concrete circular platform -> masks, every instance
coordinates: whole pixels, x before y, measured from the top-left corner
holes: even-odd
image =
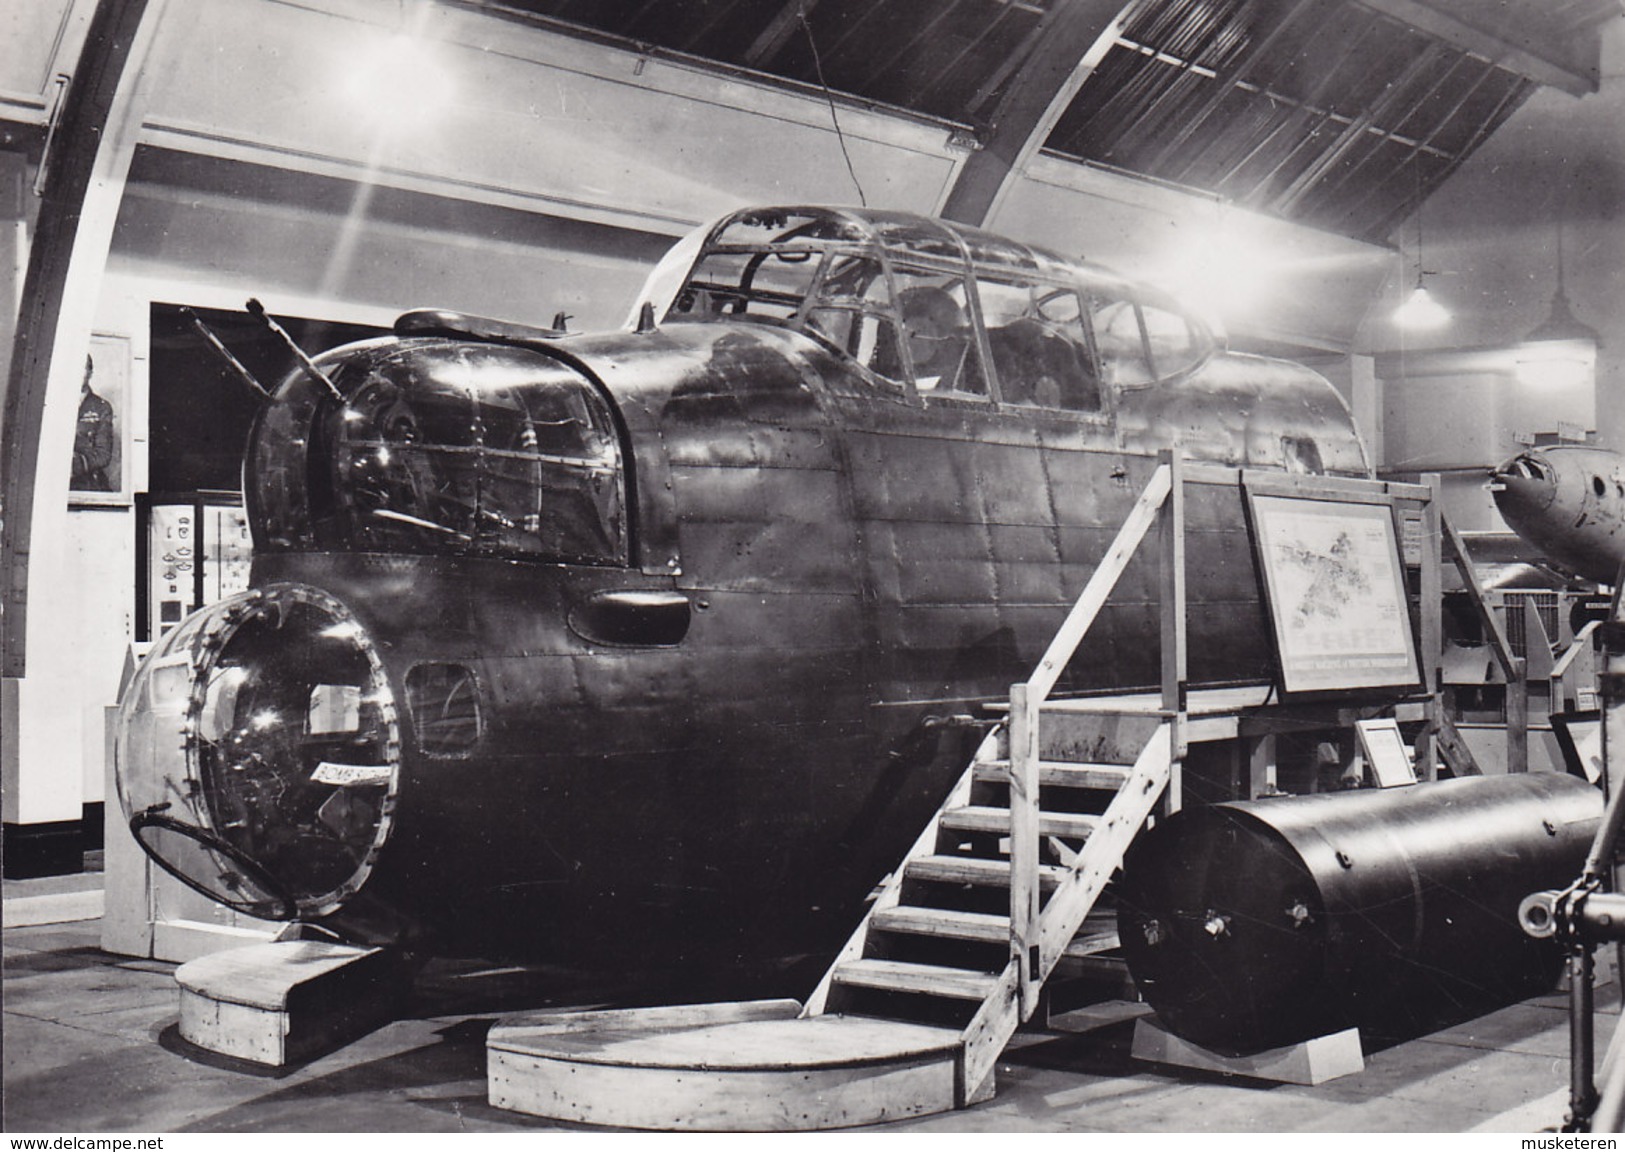
[[[955,1105],[956,1070],[961,1044],[957,1030],[832,1015],[801,1019],[796,1001],[783,1000],[594,1012],[529,1014],[509,1017],[492,1026],[487,1041],[489,1097],[492,1105],[537,1116],[605,1126],[671,1131],[800,1131],[847,1127],[951,1110]]]

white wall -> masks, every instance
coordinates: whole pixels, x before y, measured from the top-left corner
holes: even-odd
[[[1428,201],[1421,215],[1424,264],[1428,288],[1451,312],[1450,324],[1429,334],[1402,333],[1390,314],[1415,285],[1416,222],[1395,232],[1404,253],[1357,338],[1361,349],[1428,362],[1427,352],[1443,349],[1503,349],[1502,367],[1484,374],[1477,387],[1464,382],[1452,392],[1454,404],[1438,404],[1436,382],[1393,369],[1387,376],[1390,466],[1410,456],[1409,445],[1442,435],[1461,444],[1461,452],[1487,452],[1487,463],[1511,454],[1515,431],[1555,431],[1557,420],[1583,422],[1607,447],[1625,449],[1625,297],[1625,96],[1625,16],[1604,26],[1601,91],[1580,98],[1541,88]],[[1510,375],[1513,349],[1549,315],[1555,284],[1559,225],[1565,253],[1567,293],[1576,317],[1602,334],[1594,386],[1583,396],[1521,382]],[[1487,409],[1500,413],[1493,435],[1480,426]]]

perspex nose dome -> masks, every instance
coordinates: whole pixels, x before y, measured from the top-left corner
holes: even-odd
[[[194,614],[160,640],[134,677],[122,701],[116,752],[120,800],[135,837],[159,865],[215,900],[262,918],[318,917],[333,912],[362,885],[390,832],[400,759],[400,739],[395,700],[375,648],[359,621],[338,599],[305,584],[281,583],[237,595]]]

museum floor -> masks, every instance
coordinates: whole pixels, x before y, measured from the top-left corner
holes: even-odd
[[[4,1127],[9,1132],[522,1131],[566,1127],[491,1108],[486,1102],[483,1041],[487,1026],[503,1009],[488,996],[491,977],[450,968],[436,975],[423,1016],[393,1023],[345,1049],[280,1075],[249,1072],[186,1054],[176,1034],[177,996],[172,964],[114,957],[98,949],[99,877],[5,882],[4,985]],[[1365,1071],[1315,1088],[1271,1085],[1141,1066],[1128,1057],[1135,1005],[1117,1003],[1090,1010],[1086,1033],[1022,1037],[999,1065],[997,1099],[965,1111],[886,1125],[884,1131],[1407,1131],[1537,1131],[1557,1125],[1566,1100],[1567,1034],[1564,1001],[1554,994],[1444,1032],[1368,1054]],[[485,993],[458,990],[466,980],[485,981]]]

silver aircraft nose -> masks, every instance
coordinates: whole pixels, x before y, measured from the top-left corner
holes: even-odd
[[[1539,453],[1525,451],[1492,471],[1491,490],[1498,506],[1504,514],[1510,510],[1530,513],[1542,511],[1551,505],[1557,495],[1557,474],[1551,464]]]

